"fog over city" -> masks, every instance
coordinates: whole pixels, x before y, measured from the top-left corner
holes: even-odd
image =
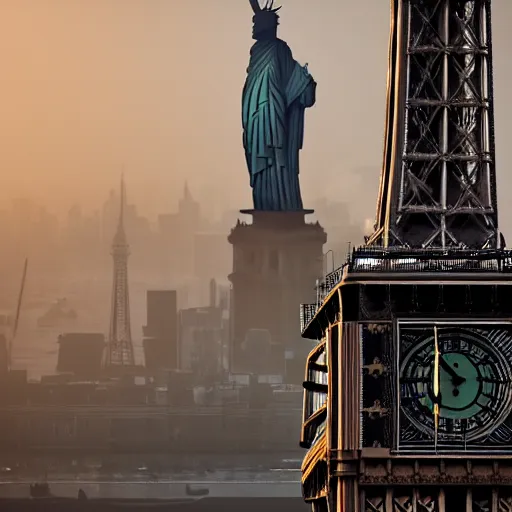
[[[3,63],[0,105],[2,115],[0,164],[5,176],[0,195],[4,208],[15,197],[32,196],[63,216],[75,202],[88,212],[100,209],[107,191],[115,184],[124,165],[131,197],[143,215],[154,219],[157,214],[176,208],[186,178],[207,216],[220,216],[224,210],[237,210],[251,203],[241,140],[240,99],[251,41],[251,14],[248,2],[237,0],[209,1],[123,0],[65,1],[10,0],[3,2],[0,24],[0,56]],[[355,2],[283,0],[280,37],[289,43],[298,61],[308,64],[318,83],[316,106],[307,113],[305,144],[301,156],[301,183],[306,206],[319,197],[346,201],[355,219],[373,215],[382,155],[389,18],[389,2]],[[512,5],[505,0],[493,1],[493,24],[498,178],[500,194],[509,189],[507,144],[512,107],[507,99],[512,67],[508,54],[508,26]],[[501,220],[506,233],[509,215],[507,201],[501,201]],[[362,168],[366,170],[363,187],[360,177]]]
[[[240,101],[250,43],[251,12],[248,3],[236,0],[179,2],[130,0],[106,0],[87,2],[21,0],[3,3],[0,25],[0,56],[3,63],[0,104],[2,115],[0,165],[5,174],[0,194],[0,232],[3,240],[1,304],[4,308],[12,306],[24,256],[29,256],[31,264],[27,290],[50,300],[73,295],[73,286],[85,291],[79,282],[84,281],[99,312],[91,313],[95,325],[106,325],[109,315],[112,222],[105,219],[118,191],[119,176],[124,172],[129,203],[127,229],[132,253],[130,270],[134,321],[143,316],[143,288],[150,286],[177,286],[179,278],[192,277],[195,271],[185,274],[168,257],[191,259],[186,247],[169,233],[163,236],[160,216],[178,212],[186,182],[201,211],[201,223],[189,229],[218,233],[218,251],[206,262],[197,262],[203,276],[225,278],[231,266],[229,246],[221,247],[240,209],[250,206],[251,199],[241,142]],[[365,3],[323,2],[317,5],[305,0],[283,1],[280,35],[291,44],[298,59],[308,63],[319,85],[316,106],[308,112],[300,176],[305,206],[314,208],[329,237],[327,249],[334,248],[336,264],[342,264],[347,243],[360,244],[363,232],[371,230],[382,157],[389,7],[387,2],[376,2],[369,11]],[[512,230],[510,205],[505,199],[510,186],[507,119],[512,116],[512,105],[505,100],[512,65],[507,57],[506,39],[512,6],[506,1],[494,1],[493,26],[495,73],[497,160],[501,225],[506,236]]]

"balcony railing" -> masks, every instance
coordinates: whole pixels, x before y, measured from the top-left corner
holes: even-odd
[[[355,248],[345,264],[327,275],[316,283],[316,302],[312,304],[302,304],[300,308],[301,333],[312,319],[328,295],[338,284],[341,280],[346,266],[348,273],[385,273],[395,272],[399,273],[418,272],[437,272],[468,273],[475,272],[498,273],[512,273],[512,251],[507,250],[427,249],[413,249],[398,247],[383,248],[379,247],[364,246],[359,248]]]
[[[313,318],[319,306],[315,303],[313,304],[301,304],[300,309],[300,322],[301,332],[303,332],[305,328]]]
[[[512,272],[512,252],[501,250],[484,250],[474,251],[459,249],[442,250],[438,249],[415,249],[393,248],[386,249],[370,247],[364,247],[354,250],[348,263],[349,272],[495,272]]]

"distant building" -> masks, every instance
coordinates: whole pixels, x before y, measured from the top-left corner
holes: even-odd
[[[177,303],[177,292],[174,290],[152,290],[147,292],[147,325],[143,327],[145,363],[146,368],[150,370],[167,369],[173,369],[178,367],[178,326]]]
[[[180,311],[180,343],[179,347],[180,361],[180,368],[184,370],[191,370],[201,379],[207,380],[219,375],[222,370],[223,348],[226,335],[226,327],[223,317],[223,312],[221,308],[208,306],[203,308],[191,308]]]
[[[204,225],[201,215],[200,204],[194,200],[187,184],[185,184],[183,195],[179,202],[178,212],[169,214],[163,214],[158,217],[158,224],[162,247],[161,249],[167,264],[167,267],[176,279],[177,277],[185,279],[194,276],[194,235],[202,229]]]
[[[185,183],[183,195],[179,202],[179,212],[182,216],[186,218],[188,222],[191,226],[199,227],[201,223],[201,215],[200,204],[194,200],[188,186],[188,183]]]
[[[101,366],[103,353],[105,346],[105,338],[103,334],[99,333],[70,333],[61,335],[58,338],[59,347],[58,356],[57,371],[61,373],[70,373],[87,378],[92,378],[98,375],[101,371]]]
[[[26,370],[12,370],[8,371],[0,372],[0,406],[6,406],[16,405],[14,406],[26,405],[27,401],[27,385],[28,383]],[[3,422],[2,426],[6,426]]]

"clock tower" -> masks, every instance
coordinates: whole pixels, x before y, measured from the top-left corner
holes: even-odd
[[[374,233],[360,249],[355,249],[344,266],[326,277],[318,288],[317,303],[301,305],[302,337],[319,341],[307,360],[301,445],[308,449],[302,468],[303,496],[318,511],[371,512],[512,512],[512,254],[506,250],[498,228],[493,113],[491,15],[491,0],[391,0],[391,26],[384,157]]]

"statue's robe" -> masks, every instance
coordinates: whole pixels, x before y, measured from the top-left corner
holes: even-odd
[[[299,183],[299,152],[303,145],[304,119],[305,108],[314,105],[316,84],[310,74],[294,60],[290,49],[286,43],[279,39],[257,41],[252,48],[242,100],[243,141],[253,194],[254,209],[269,211],[295,211],[303,209]]]

